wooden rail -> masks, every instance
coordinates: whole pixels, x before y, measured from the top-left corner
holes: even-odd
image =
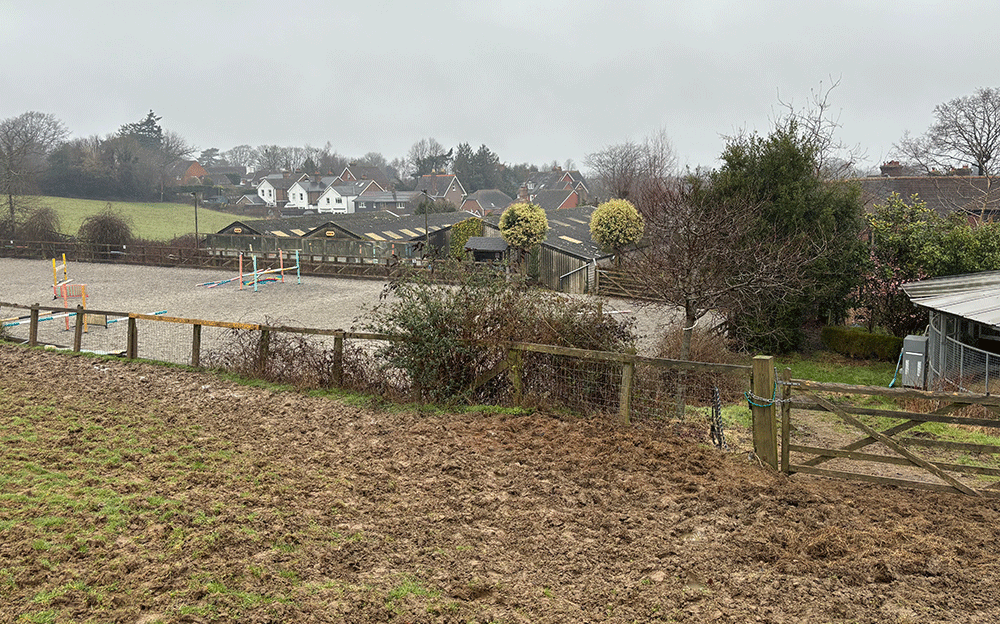
[[[34,346],[38,344],[37,333],[40,312],[58,313],[67,312],[76,313],[78,331],[74,335],[73,351],[81,352],[82,324],[84,312],[88,317],[99,316],[128,319],[127,347],[124,353],[127,358],[136,358],[138,354],[139,329],[137,321],[160,323],[183,324],[192,326],[190,364],[196,367],[201,363],[201,327],[207,327],[260,332],[258,360],[264,363],[268,353],[270,337],[274,332],[334,337],[332,365],[332,378],[338,382],[343,379],[343,357],[345,340],[403,341],[409,339],[404,336],[359,332],[350,332],[334,329],[283,326],[177,317],[128,312],[73,308],[0,302],[0,307],[29,310],[31,319],[28,344]],[[524,384],[522,380],[524,353],[537,353],[570,358],[582,361],[605,362],[621,366],[618,414],[623,422],[629,422],[631,417],[636,365],[685,371],[747,374],[750,370],[749,366],[718,364],[651,358],[632,354],[589,350],[542,344],[511,342],[499,346],[508,351],[508,357],[491,370],[479,377],[468,390],[475,390],[505,372],[513,390],[513,401],[518,405],[522,404]]]
[[[998,498],[1000,492],[972,486],[956,478],[953,474],[1000,477],[1000,467],[968,465],[925,459],[909,449],[916,447],[984,454],[1000,454],[1000,445],[968,443],[900,435],[904,432],[929,422],[1000,429],[1000,420],[988,418],[954,415],[955,411],[968,406],[979,406],[993,413],[1000,405],[1000,397],[994,395],[824,383],[792,378],[787,368],[782,376],[781,423],[781,470],[790,474],[796,472],[938,491],[957,492],[972,496]],[[824,448],[819,446],[793,443],[790,438],[794,426],[792,410],[821,411],[835,415],[839,420],[863,433],[862,437],[840,448]],[[831,469],[820,465],[835,459],[916,467],[930,474],[937,482],[898,478],[866,473]],[[903,400],[933,403],[937,408],[929,412],[922,412],[858,406],[824,397],[819,393],[846,396],[876,396],[898,401]],[[859,415],[904,421],[880,431],[858,419]],[[868,453],[860,450],[879,442],[889,454]],[[812,457],[794,464],[789,457],[792,452]]]

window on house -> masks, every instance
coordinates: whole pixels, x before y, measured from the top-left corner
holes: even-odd
[[[326,199],[326,204],[330,204],[330,199],[328,196]]]

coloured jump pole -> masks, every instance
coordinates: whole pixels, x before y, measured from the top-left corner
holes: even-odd
[[[245,286],[253,285],[256,293],[260,282],[280,281],[284,283],[285,272],[294,269],[296,273],[297,283],[301,285],[301,267],[299,259],[299,250],[295,250],[295,267],[285,267],[283,260],[285,252],[278,250],[279,267],[270,269],[258,269],[256,255],[252,255],[253,263],[253,272],[245,275],[243,268],[243,254],[239,253],[239,273],[236,277],[215,281],[196,284],[196,286],[203,286],[209,288],[215,288],[239,280],[240,290]]]
[[[60,289],[64,303],[64,307],[70,308],[70,299],[80,299],[82,308],[86,308],[87,304],[87,299],[86,284],[64,284],[60,285]],[[83,332],[88,331],[87,322],[87,315],[83,316]],[[66,330],[70,330],[69,317],[66,317]]]
[[[67,284],[73,280],[68,278],[68,267],[65,252],[62,255],[62,264],[57,266],[55,257],[52,259],[53,279],[53,299],[57,299],[59,295],[59,289],[62,285]],[[62,269],[63,279],[59,280],[58,274],[60,269]]]
[[[5,327],[12,327],[30,323],[30,315],[19,317],[13,317],[0,320],[0,326]],[[76,316],[77,312],[62,312],[38,317],[38,322],[41,322],[66,318],[71,318]],[[107,319],[106,325],[111,325],[120,321],[128,320],[128,317]],[[149,313],[149,315],[161,316],[166,314],[168,310],[163,310]]]

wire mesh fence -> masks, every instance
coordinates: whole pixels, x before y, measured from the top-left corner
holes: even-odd
[[[340,331],[173,318],[155,314],[85,311],[79,324],[76,310],[60,308],[38,308],[35,342],[62,348],[223,369],[255,378],[307,387],[340,387],[370,393],[389,400],[420,400],[433,394],[415,384],[409,373],[384,354],[402,338]],[[559,408],[582,414],[616,414],[627,420],[669,419],[677,417],[682,403],[711,406],[714,389],[722,386],[726,398],[734,398],[747,387],[746,367],[688,363],[678,368],[675,362],[620,354],[543,345],[513,344],[491,358],[492,373],[474,381],[464,392],[464,399],[475,403]],[[8,339],[31,342],[31,308],[16,305],[13,310],[0,303],[0,311],[6,318],[3,329]]]
[[[524,402],[535,405],[561,405],[570,410],[588,414],[597,413],[614,413],[618,411],[621,391],[622,366],[615,362],[587,360],[564,355],[526,352],[523,358],[523,366],[521,374]]]
[[[932,386],[939,386],[969,392],[989,394],[1000,390],[1000,356],[978,348],[967,345],[952,337],[945,335],[941,328],[932,322],[928,331],[928,367],[931,374],[929,381]]]

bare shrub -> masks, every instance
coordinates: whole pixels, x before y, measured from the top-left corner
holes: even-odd
[[[278,383],[287,384],[299,389],[327,388],[333,386],[334,354],[332,346],[302,335],[276,332],[267,332],[234,329],[229,332],[228,338],[221,347],[206,352],[202,358],[204,366],[225,370],[243,376]],[[266,341],[266,347],[262,347],[262,341]]]
[[[60,241],[64,240],[65,236],[61,234],[61,226],[58,212],[51,207],[43,206],[33,211],[27,219],[19,226],[17,237],[23,241],[45,242]]]
[[[635,338],[630,325],[601,314],[597,303],[557,295],[526,287],[520,276],[510,277],[496,271],[454,262],[443,262],[437,270],[434,282],[427,275],[411,274],[389,284],[383,301],[364,318],[364,330],[399,337],[376,351],[382,366],[406,372],[425,398],[434,401],[456,401],[496,402],[505,400],[509,392],[505,375],[498,374],[506,359],[510,342],[542,343],[577,348],[634,353]],[[543,364],[552,357],[530,353],[525,359],[522,375],[526,389],[550,386],[559,381],[545,372],[552,369]]]
[[[97,256],[109,258],[112,250],[123,249],[133,241],[132,228],[128,221],[121,213],[114,211],[109,203],[104,211],[86,218],[79,229],[77,236],[80,241],[89,244]]]
[[[686,373],[683,380],[688,398],[702,405],[707,405],[712,401],[712,389],[718,386],[723,403],[739,402],[747,388],[746,374],[721,372],[708,372]],[[728,350],[726,340],[715,332],[696,327],[691,334],[689,361],[723,364],[747,364],[745,357]],[[683,328],[679,325],[672,325],[662,337],[655,349],[655,357],[667,359],[679,359],[683,337]],[[657,373],[655,381],[673,388],[680,380],[680,374],[677,370],[655,369]]]

